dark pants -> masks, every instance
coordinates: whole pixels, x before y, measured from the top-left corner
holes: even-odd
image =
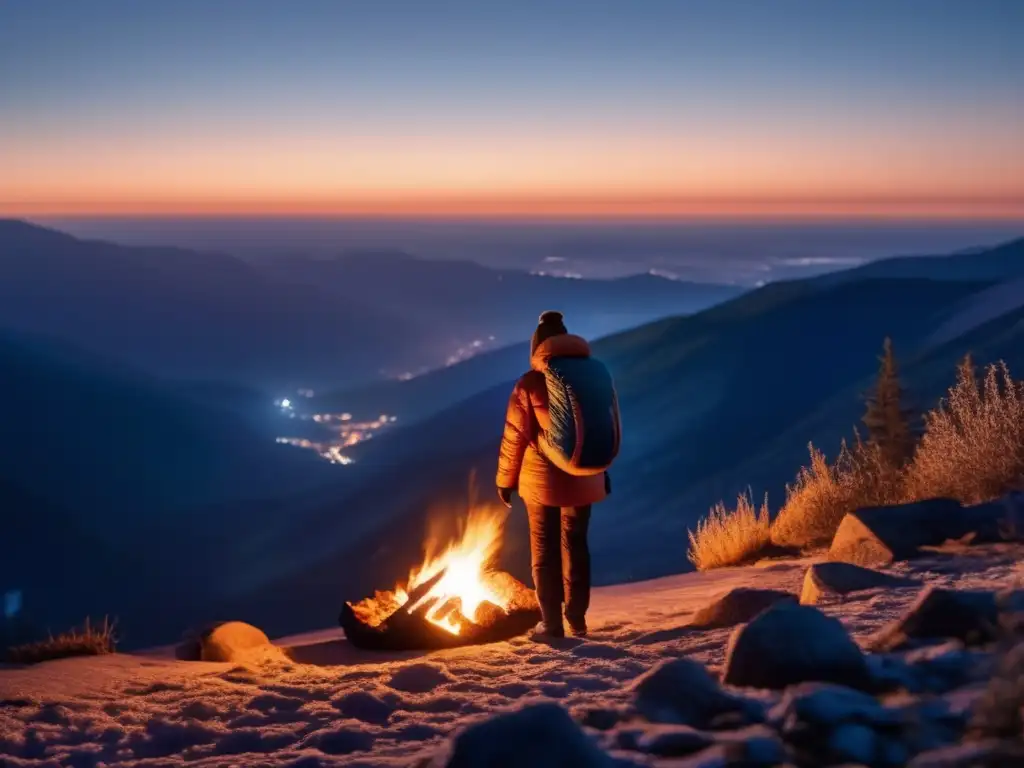
[[[591,510],[591,506],[561,508],[538,506],[527,504],[530,528],[532,572],[544,623],[548,629],[557,630],[562,627],[562,606],[564,601],[564,614],[571,626],[585,627],[585,615],[589,607],[591,583],[591,565],[587,537]]]

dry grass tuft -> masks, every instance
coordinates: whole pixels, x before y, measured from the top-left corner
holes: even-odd
[[[857,509],[947,496],[971,504],[992,500],[1012,491],[1024,489],[1024,382],[1014,381],[1005,363],[988,366],[981,382],[969,357],[960,365],[956,382],[944,400],[925,417],[925,432],[908,467],[894,467],[877,444],[856,439],[852,447],[844,442],[834,463],[811,444],[809,466],[801,468],[794,483],[787,487],[787,500],[770,527],[769,542],[764,539],[769,528],[767,506],[756,513],[748,497],[741,496],[736,511],[729,511],[720,502],[690,536],[690,559],[700,570],[744,563],[753,553],[771,546],[798,549],[829,545],[844,515]]]
[[[971,504],[989,500],[1024,486],[1024,383],[1013,380],[1005,363],[988,366],[981,382],[969,358],[960,365],[956,383],[949,391],[947,398],[925,417],[926,428],[907,475],[906,492],[913,499],[949,497]]]
[[[56,659],[83,656],[103,655],[113,653],[116,647],[115,623],[105,618],[101,624],[95,626],[87,618],[81,629],[75,628],[56,636],[50,635],[47,639],[27,644],[12,647],[6,650],[6,660],[12,663],[23,664],[33,664]]]
[[[701,571],[748,562],[766,549],[770,543],[770,519],[767,497],[759,510],[755,509],[748,492],[738,497],[736,508],[730,510],[721,501],[710,511],[709,515],[698,523],[696,532],[689,532],[690,549],[688,555],[691,562]]]
[[[843,443],[836,461],[830,465],[822,452],[810,444],[810,465],[800,469],[795,482],[787,487],[787,499],[771,528],[771,542],[777,546],[802,548],[828,545],[844,516],[857,508],[901,502],[901,472],[890,468],[876,445],[862,442],[859,437],[852,448]]]

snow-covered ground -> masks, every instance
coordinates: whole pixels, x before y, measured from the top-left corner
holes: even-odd
[[[432,753],[453,730],[474,719],[531,699],[557,700],[568,707],[614,707],[630,700],[629,683],[662,659],[687,655],[715,669],[722,664],[730,629],[699,631],[684,627],[692,613],[726,590],[742,586],[799,591],[808,560],[779,562],[598,589],[592,602],[590,639],[543,644],[524,638],[505,643],[426,654],[378,654],[353,650],[335,630],[280,640],[287,653],[266,653],[243,665],[180,662],[161,652],[56,661],[34,667],[0,669],[0,766],[182,765],[209,766],[409,766],[416,758]],[[855,638],[863,638],[896,617],[917,594],[917,588],[871,590],[821,607],[841,619]],[[912,568],[929,583],[959,588],[1009,585],[1022,575],[1012,559],[983,560],[966,557],[954,561],[918,562]]]

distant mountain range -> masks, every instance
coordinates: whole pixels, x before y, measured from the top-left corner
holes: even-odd
[[[1024,240],[1016,239],[991,248],[975,248],[948,255],[918,256],[907,256],[871,262],[850,270],[826,274],[813,279],[820,284],[833,284],[837,282],[870,278],[920,278],[934,280],[984,280],[996,282],[1005,280],[1021,275],[1024,270],[1022,263],[1024,256]]]
[[[103,242],[85,241],[18,221],[1,221],[0,226],[0,327],[54,336],[91,351],[114,357],[161,377],[245,381],[265,387],[292,385],[303,386],[305,381],[341,381],[371,378],[380,366],[399,360],[427,344],[427,337],[410,324],[367,305],[337,302],[333,297],[304,286],[281,284],[242,261],[224,255],[196,253],[174,248],[129,248]],[[370,323],[394,341],[385,351],[359,328]]]
[[[757,496],[768,490],[774,509],[782,502],[784,486],[806,460],[808,440],[834,454],[842,437],[851,435],[863,409],[862,395],[873,379],[884,336],[892,337],[911,393],[921,407],[931,407],[953,381],[955,363],[971,349],[980,363],[1002,358],[1024,376],[1024,307],[1014,306],[935,344],[934,333],[1000,283],[1024,277],[1024,239],[989,250],[921,261],[921,265],[935,264],[939,279],[908,273],[904,260],[894,260],[831,276],[769,285],[691,317],[667,319],[596,341],[594,348],[617,376],[625,433],[623,452],[612,471],[613,496],[595,511],[592,531],[595,577],[603,583],[646,578],[687,569],[686,533],[717,499],[731,500],[749,485]],[[433,501],[460,498],[470,473],[476,470],[481,490],[489,495],[505,406],[512,376],[404,428],[358,448],[355,455],[368,472],[341,502],[346,520],[359,520],[359,536],[340,536],[344,525],[325,509],[304,509],[305,531],[316,527],[319,557],[232,598],[234,607],[257,621],[292,629],[324,621],[323,606],[388,585],[416,560]],[[414,402],[447,386],[457,389],[461,370],[476,383],[488,362],[526,369],[525,351],[499,351],[441,373],[393,386],[387,397]],[[519,512],[506,539],[507,567],[528,579],[525,525]],[[268,595],[303,594],[302,605],[288,605]],[[297,533],[274,543],[284,549],[300,545]],[[441,513],[453,516],[461,508],[456,500]]]
[[[452,349],[494,337],[502,347],[530,336],[541,311],[560,308],[575,331],[594,338],[661,317],[693,313],[741,294],[741,287],[678,281],[646,274],[612,280],[586,280],[493,269],[469,261],[426,261],[398,251],[356,251],[332,259],[296,258],[274,261],[271,268],[284,280],[294,281],[330,292],[347,302],[372,301],[375,307],[427,326]]]
[[[681,283],[655,278],[606,282],[568,280],[489,270],[467,263],[423,261],[391,254],[364,254],[331,261],[292,260],[259,267],[228,255],[169,248],[132,247],[82,240],[20,221],[0,220],[0,328],[51,336],[128,363],[163,378],[238,382],[269,391],[353,385],[378,379],[385,370],[394,374],[442,365],[461,346],[496,335],[528,333],[540,311],[555,304],[573,308],[579,322],[602,332],[629,327],[659,316],[696,311],[739,292],[733,287]]]
[[[747,316],[753,317],[777,304],[791,300],[799,295],[865,279],[912,279],[979,282],[1010,281],[1014,276],[1024,274],[1023,240],[1016,240],[993,248],[979,249],[943,256],[921,256],[886,259],[849,269],[801,280],[778,282],[747,294],[737,301],[721,302],[704,317],[713,318],[723,313],[737,319]],[[406,423],[424,418],[482,390],[516,376],[528,362],[528,344],[524,341],[476,357],[457,366],[434,371],[410,381],[391,381],[337,392],[325,393],[316,399],[314,407],[323,410],[345,410],[368,414],[384,412],[398,414]],[[1010,286],[991,294],[1000,307],[1007,307],[1016,291]],[[982,299],[988,307],[986,313],[999,312],[988,299]],[[672,328],[674,321],[669,320],[654,328]]]

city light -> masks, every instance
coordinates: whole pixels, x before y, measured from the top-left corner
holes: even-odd
[[[351,413],[346,412],[335,414],[329,413],[312,415],[311,419],[316,423],[330,426],[330,434],[321,440],[295,437],[277,437],[276,442],[316,452],[319,456],[333,464],[346,465],[354,463],[354,459],[342,451],[373,438],[377,432],[397,422],[397,416],[382,414],[375,420],[363,422],[354,421]]]

